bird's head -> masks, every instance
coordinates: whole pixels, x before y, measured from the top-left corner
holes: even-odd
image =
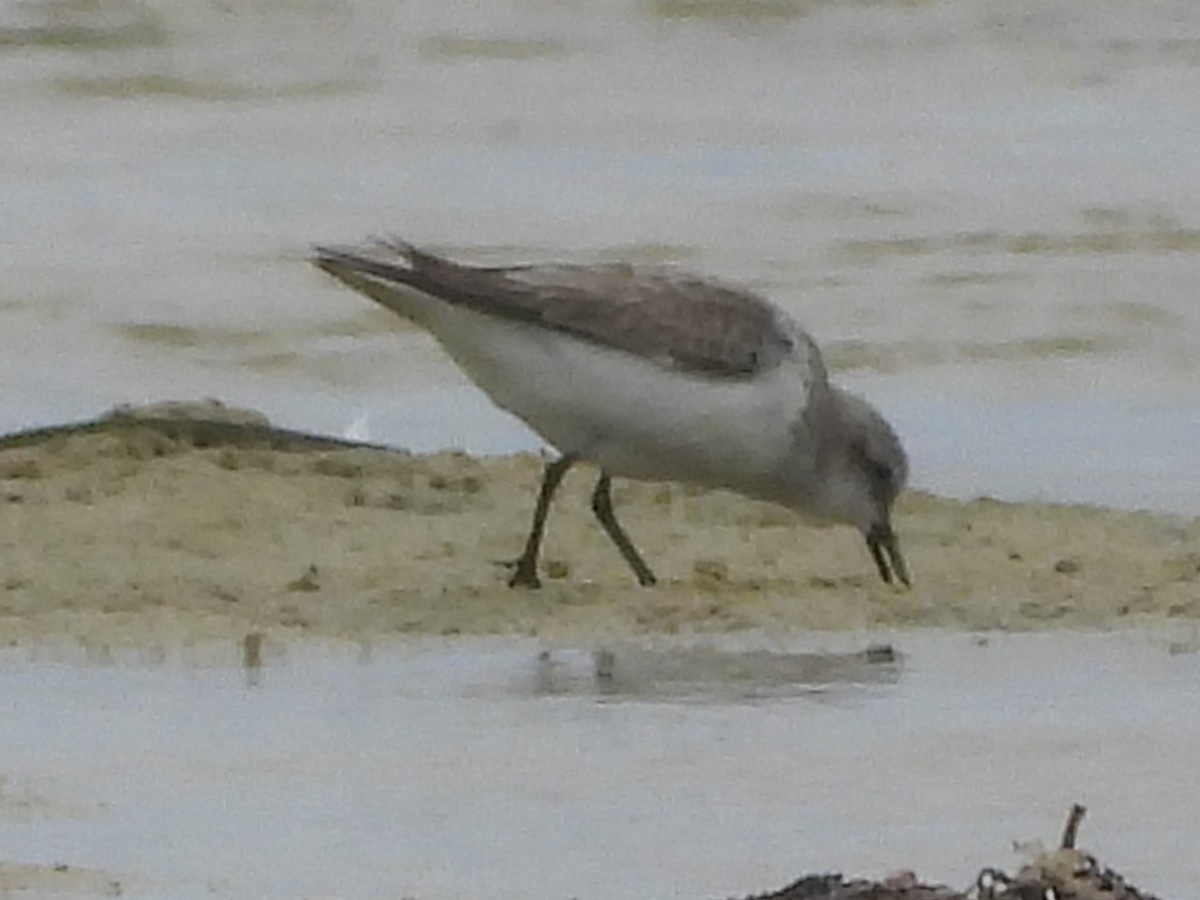
[[[827,475],[822,484],[820,505],[830,519],[851,524],[861,530],[882,579],[890,584],[895,579],[909,587],[909,573],[891,522],[892,507],[907,483],[908,471],[907,456],[894,430],[875,408],[860,398],[835,388],[831,400],[831,418],[833,423],[822,451],[823,460]]]

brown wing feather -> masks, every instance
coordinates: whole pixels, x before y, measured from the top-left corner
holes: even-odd
[[[769,302],[753,294],[712,281],[666,271],[638,269],[624,264],[588,266],[552,265],[484,269],[462,265],[398,242],[386,245],[406,260],[407,266],[371,260],[376,275],[399,280],[426,293],[494,315],[535,323],[686,371],[728,377],[749,376],[774,366],[793,348],[793,337]]]

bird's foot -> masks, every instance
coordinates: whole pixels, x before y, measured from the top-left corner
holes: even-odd
[[[542,587],[537,570],[536,560],[525,556],[503,561],[499,563],[512,571],[508,581],[509,587],[518,587],[535,589]]]

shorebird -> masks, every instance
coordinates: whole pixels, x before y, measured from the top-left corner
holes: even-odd
[[[734,492],[787,507],[818,524],[846,523],[861,531],[881,579],[911,584],[891,520],[891,509],[907,478],[907,457],[894,430],[871,404],[831,383],[816,343],[791,317],[762,297],[738,287],[672,269],[621,264],[552,264],[487,267],[466,266],[395,239],[358,248],[316,247],[312,261],[329,275],[430,331],[464,372],[500,407],[517,416],[561,454],[546,466],[524,550],[512,564],[511,586],[538,587],[538,557],[549,507],[563,475],[577,462],[593,463],[600,471],[590,502],[596,517],[643,586],[657,580],[615,517],[610,493],[612,477],[685,482]]]

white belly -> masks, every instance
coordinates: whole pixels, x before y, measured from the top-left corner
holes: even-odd
[[[498,405],[516,415],[560,451],[594,463],[611,474],[642,479],[676,480],[735,489],[758,495],[772,495],[782,468],[796,460],[794,424],[807,401],[808,389],[801,366],[782,365],[768,375],[753,379],[702,378],[673,372],[641,358],[555,332],[433,301],[436,306],[424,305],[420,321],[433,332],[456,362]]]

